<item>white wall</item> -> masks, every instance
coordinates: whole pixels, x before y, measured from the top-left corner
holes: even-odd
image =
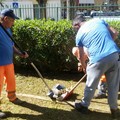
[[[88,3],[94,4],[94,0],[79,0],[79,3],[82,4],[90,4]]]
[[[4,4],[8,5],[6,7],[8,6],[8,8],[12,8],[17,16],[21,18],[22,19],[31,18],[29,19],[34,19],[34,16],[36,16],[36,13],[38,17],[36,18],[40,18],[40,17],[42,13],[41,12],[40,13],[41,9],[37,10],[38,12],[37,14],[35,9],[33,9],[33,4],[37,4],[36,0],[4,0]],[[62,12],[61,8],[62,4],[61,6],[61,1],[65,1],[63,0],[49,0],[47,1],[46,16],[48,18],[55,18],[53,19],[57,20],[61,19],[61,10]],[[13,6],[14,3],[17,3],[18,6]],[[3,9],[5,8],[0,8],[0,11]]]
[[[46,13],[47,18],[51,17],[49,18],[54,18],[55,20],[59,20],[61,16],[61,7],[60,9],[61,5],[61,0],[48,0],[47,3],[46,7],[47,5]],[[54,8],[49,8],[49,7],[53,7]]]
[[[6,0],[2,3],[6,4],[7,6],[5,6],[6,9],[7,7],[8,6],[8,8],[9,8],[13,9],[16,15],[22,19],[24,19],[28,18],[33,19],[34,18],[33,11],[33,0]],[[20,9],[23,8],[25,9]]]

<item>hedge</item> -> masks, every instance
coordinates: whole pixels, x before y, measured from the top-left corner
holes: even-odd
[[[72,51],[72,47],[75,46],[74,40],[75,38],[75,32],[72,30],[71,21],[61,20],[57,22],[55,21],[47,20],[47,21],[43,19],[44,20],[17,20],[14,25],[13,30],[13,35],[15,40],[23,50],[28,52],[29,56],[29,57],[37,66],[38,67],[43,70],[60,71],[69,70],[74,69],[76,66],[76,58],[74,57],[73,56],[71,52]],[[18,57],[16,57],[15,62],[16,65],[18,66],[22,64],[23,65],[30,65],[27,63],[29,63],[28,59],[25,60]]]
[[[116,40],[115,41],[118,45],[120,48],[120,21],[108,21],[108,24],[114,28],[119,32],[119,34]]]
[[[70,71],[76,69],[77,65],[77,61],[75,57],[72,54],[72,47],[75,46],[75,41],[74,43],[75,35],[77,33],[74,32],[72,28],[71,21],[64,20],[56,21],[48,20],[42,19],[44,20],[17,20],[14,25],[12,31],[13,29],[13,35],[15,40],[18,44],[23,50],[28,52],[29,56],[29,57],[34,63],[38,67],[42,70],[45,71]],[[18,57],[16,57],[15,61],[15,65],[20,66],[21,66],[21,63],[24,66],[29,66],[29,60],[27,59],[22,59]],[[108,23],[119,31],[120,31],[120,22],[118,21],[111,21],[113,22],[108,22]],[[119,46],[119,37],[116,41],[118,44]]]

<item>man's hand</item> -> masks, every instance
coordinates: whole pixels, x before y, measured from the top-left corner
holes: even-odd
[[[30,56],[26,53],[28,52],[24,52],[24,54],[20,53],[22,54],[20,55],[22,58],[26,58]]]
[[[78,72],[83,72],[83,68],[80,62],[78,64]]]
[[[78,72],[82,72],[86,73],[86,68],[85,70],[80,62],[78,64]]]
[[[30,56],[26,53],[28,52],[22,52],[19,50],[14,46],[13,45],[14,52],[18,55],[23,58],[26,58]]]

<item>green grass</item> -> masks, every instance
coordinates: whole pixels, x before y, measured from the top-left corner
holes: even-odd
[[[107,99],[102,99],[96,100],[98,99],[93,99],[90,106],[90,110],[92,110],[92,113],[88,115],[84,115],[75,110],[75,109],[68,104],[67,105],[66,101],[61,102],[57,102],[50,100],[50,98],[46,95],[48,91],[43,82],[37,75],[34,75],[34,72],[31,74],[35,76],[33,76],[29,73],[25,75],[23,73],[21,74],[16,73],[17,91],[16,89],[19,98],[27,102],[21,106],[15,105],[9,102],[6,96],[5,91],[5,85],[4,87],[2,97],[2,110],[5,111],[10,111],[11,113],[11,117],[6,118],[5,120],[102,120],[110,120],[110,114],[109,107],[107,103]],[[44,75],[45,76],[45,80],[51,88],[58,83],[65,86],[66,88],[70,88],[70,87],[75,85],[78,80],[79,80],[81,76],[80,74],[72,73],[64,73],[58,74],[56,75],[52,73],[50,76]],[[85,82],[82,82],[74,91],[74,92],[70,98],[67,100],[73,102],[76,100],[74,99],[80,100],[83,96],[83,92],[85,84]],[[26,94],[29,95],[34,95],[34,97],[26,96]],[[40,97],[45,98],[47,99],[45,100],[41,99]],[[25,94],[25,96],[19,95],[21,94]],[[120,100],[118,100],[119,106],[120,104]]]

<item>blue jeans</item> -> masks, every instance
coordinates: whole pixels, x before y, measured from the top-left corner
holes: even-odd
[[[86,71],[87,75],[87,79],[85,88],[84,93],[84,97],[82,99],[81,104],[86,107],[88,107],[90,104],[91,100],[93,97],[96,89],[98,85],[100,79],[103,74],[105,74],[107,83],[108,93],[108,103],[110,107],[110,109],[117,109],[118,106],[117,105],[118,94],[119,86],[119,79],[120,81],[119,71],[120,61],[118,61],[119,58],[118,53],[114,53],[108,56],[96,63],[92,64],[88,64],[87,67]]]

